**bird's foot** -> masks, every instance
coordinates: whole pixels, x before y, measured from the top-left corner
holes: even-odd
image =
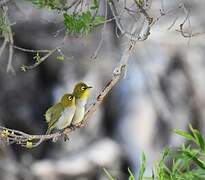
[[[69,129],[74,130],[76,129],[76,126],[72,124],[70,124]]]
[[[63,135],[64,141],[68,141],[67,140],[69,141],[69,138],[67,134],[65,134]]]
[[[67,128],[66,129],[62,129],[61,132],[63,135],[63,137],[64,141],[69,140],[68,133],[69,132]]]

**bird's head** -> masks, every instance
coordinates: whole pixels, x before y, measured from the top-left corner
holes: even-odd
[[[93,87],[89,86],[82,82],[81,82],[77,84],[76,83],[73,93],[76,99],[87,99],[89,95],[89,89]]]
[[[61,97],[61,102],[64,107],[70,107],[75,105],[75,96],[72,94],[64,94],[62,98]]]

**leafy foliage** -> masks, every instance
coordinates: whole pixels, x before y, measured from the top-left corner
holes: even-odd
[[[93,17],[90,11],[86,11],[88,12],[83,12],[80,14],[74,15],[70,15],[65,13],[64,16],[64,24],[68,32],[72,34],[87,34],[96,26],[104,23],[104,18],[100,16],[97,16]]]
[[[72,4],[68,4],[66,0],[26,0],[29,1],[35,5],[39,8],[47,8],[51,10],[58,10],[61,12],[63,12],[64,22],[65,27],[68,33],[73,34],[81,34],[86,35],[93,30],[93,28],[99,25],[104,23],[105,21],[104,17],[100,16],[96,16],[99,9],[100,1],[98,0],[92,0],[90,6],[87,6],[86,10],[81,8],[79,11],[77,11],[78,7],[81,3],[77,3],[73,5],[73,12],[67,12],[67,7],[69,10],[71,6],[72,8]],[[83,0],[82,1],[83,4]]]
[[[140,169],[138,180],[143,180],[147,179],[158,180],[204,180],[205,178],[205,152],[204,148],[205,146],[204,139],[201,134],[197,129],[194,129],[190,124],[189,127],[190,132],[187,132],[179,130],[174,130],[174,132],[184,138],[188,141],[188,144],[184,144],[176,150],[171,148],[166,147],[163,152],[161,158],[154,168],[153,172],[152,177],[144,177],[145,168],[146,164],[146,159],[144,154],[142,154]],[[129,176],[129,180],[135,180],[135,178],[129,168],[128,170]]]

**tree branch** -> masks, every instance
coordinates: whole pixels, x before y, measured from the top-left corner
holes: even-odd
[[[8,145],[13,144],[13,143],[18,144],[24,147],[31,148],[37,147],[39,145],[44,141],[51,140],[55,142],[56,141],[61,137],[65,136],[66,135],[67,136],[73,131],[84,126],[88,121],[93,114],[97,109],[104,99],[105,97],[112,89],[117,83],[120,79],[123,74],[129,58],[136,42],[130,41],[121,58],[121,60],[119,64],[114,70],[111,80],[107,83],[103,90],[101,91],[97,97],[95,102],[90,106],[85,114],[83,121],[81,123],[74,127],[69,127],[67,128],[63,131],[59,131],[55,133],[47,135],[33,135],[25,133],[24,132],[12,129],[9,129],[5,127],[0,126],[0,139]]]
[[[7,41],[5,37],[4,40],[0,48],[0,57],[1,57],[5,48],[7,44]]]
[[[22,51],[29,52],[41,52],[46,53],[44,52],[48,53],[42,57],[41,57],[38,59],[36,61],[33,65],[22,65],[21,67],[22,71],[30,70],[33,69],[38,66],[43,62],[50,56],[57,51],[59,52],[59,49],[62,48],[62,47],[64,44],[66,40],[67,36],[65,36],[59,46],[58,46],[52,50],[34,50],[26,49],[16,46],[12,45],[17,49],[18,49]]]
[[[66,137],[73,131],[84,126],[100,105],[106,96],[118,82],[126,71],[127,64],[130,56],[131,55],[137,41],[147,39],[150,33],[149,33],[151,26],[150,21],[149,23],[147,18],[148,23],[144,23],[143,27],[144,27],[140,34],[139,34],[137,38],[133,38],[133,36],[131,36],[127,35],[127,44],[125,48],[124,49],[121,59],[119,63],[115,68],[113,72],[111,80],[108,82],[102,90],[97,97],[95,102],[90,106],[85,114],[82,122],[73,127],[69,127],[63,130],[64,131],[59,131],[55,133],[47,135],[33,135],[25,133],[24,132],[6,128],[0,126],[0,139],[8,145],[13,143],[18,144],[24,147],[31,148],[37,147],[39,145],[44,141],[51,140],[55,142],[56,141],[61,137],[66,136]],[[119,20],[116,15],[117,14],[112,14],[115,18],[117,26],[119,25],[120,26]],[[138,25],[134,24],[131,33],[135,33],[137,26]],[[47,54],[47,57],[57,50],[57,48]],[[39,63],[37,65],[35,64],[29,68],[37,67],[36,66],[40,64]],[[39,62],[42,63],[46,58],[45,58]],[[111,5],[113,7],[112,2]],[[145,12],[141,12],[142,14]],[[111,0],[108,1],[111,2]]]

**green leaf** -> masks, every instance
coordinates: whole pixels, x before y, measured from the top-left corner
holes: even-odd
[[[182,154],[183,153],[188,157],[194,161],[199,167],[205,170],[205,163],[201,160],[197,158],[197,154],[196,153],[192,153],[192,152],[186,150],[182,150]]]
[[[109,180],[115,180],[114,176],[113,178],[112,176],[104,167],[103,170],[105,174],[106,174]]]
[[[64,56],[57,56],[56,59],[60,61],[64,61],[65,57],[64,59]]]
[[[93,17],[90,11],[85,11],[87,12],[83,12],[80,14],[74,15],[70,15],[65,13],[64,16],[64,24],[68,32],[72,34],[85,34],[85,35],[92,31],[93,28],[98,25],[104,23],[104,18],[100,16]]]
[[[26,140],[26,148],[30,149],[34,147],[33,146],[32,140],[28,140],[27,142]]]
[[[136,2],[141,8],[144,4],[144,0],[136,0]]]
[[[93,26],[97,26],[104,23],[105,22],[105,18],[101,16],[96,16],[93,22]]]
[[[190,134],[184,131],[175,129],[174,132],[175,133],[185,138],[185,139],[193,141],[194,139],[194,137]]]
[[[194,141],[199,147],[200,145],[201,150],[205,152],[205,144],[204,139],[201,134],[198,130],[193,128],[191,124],[189,124],[189,128],[191,131],[194,137]]]
[[[93,4],[90,9],[95,10],[99,8],[99,1],[97,0],[93,0]]]
[[[25,65],[23,65],[19,68],[24,72],[26,72],[26,68]]]
[[[128,166],[129,179],[130,180],[135,180],[135,178],[132,172]]]
[[[201,150],[205,152],[205,145],[204,140],[202,136],[199,131],[195,130],[194,131],[194,132],[196,136],[199,147],[200,145]]]
[[[145,172],[146,162],[146,158],[144,152],[143,152],[141,156],[141,160],[140,169],[139,173],[138,180],[143,180],[144,172]]]
[[[37,52],[35,56],[32,58],[37,62],[39,62],[41,58],[39,53]]]

